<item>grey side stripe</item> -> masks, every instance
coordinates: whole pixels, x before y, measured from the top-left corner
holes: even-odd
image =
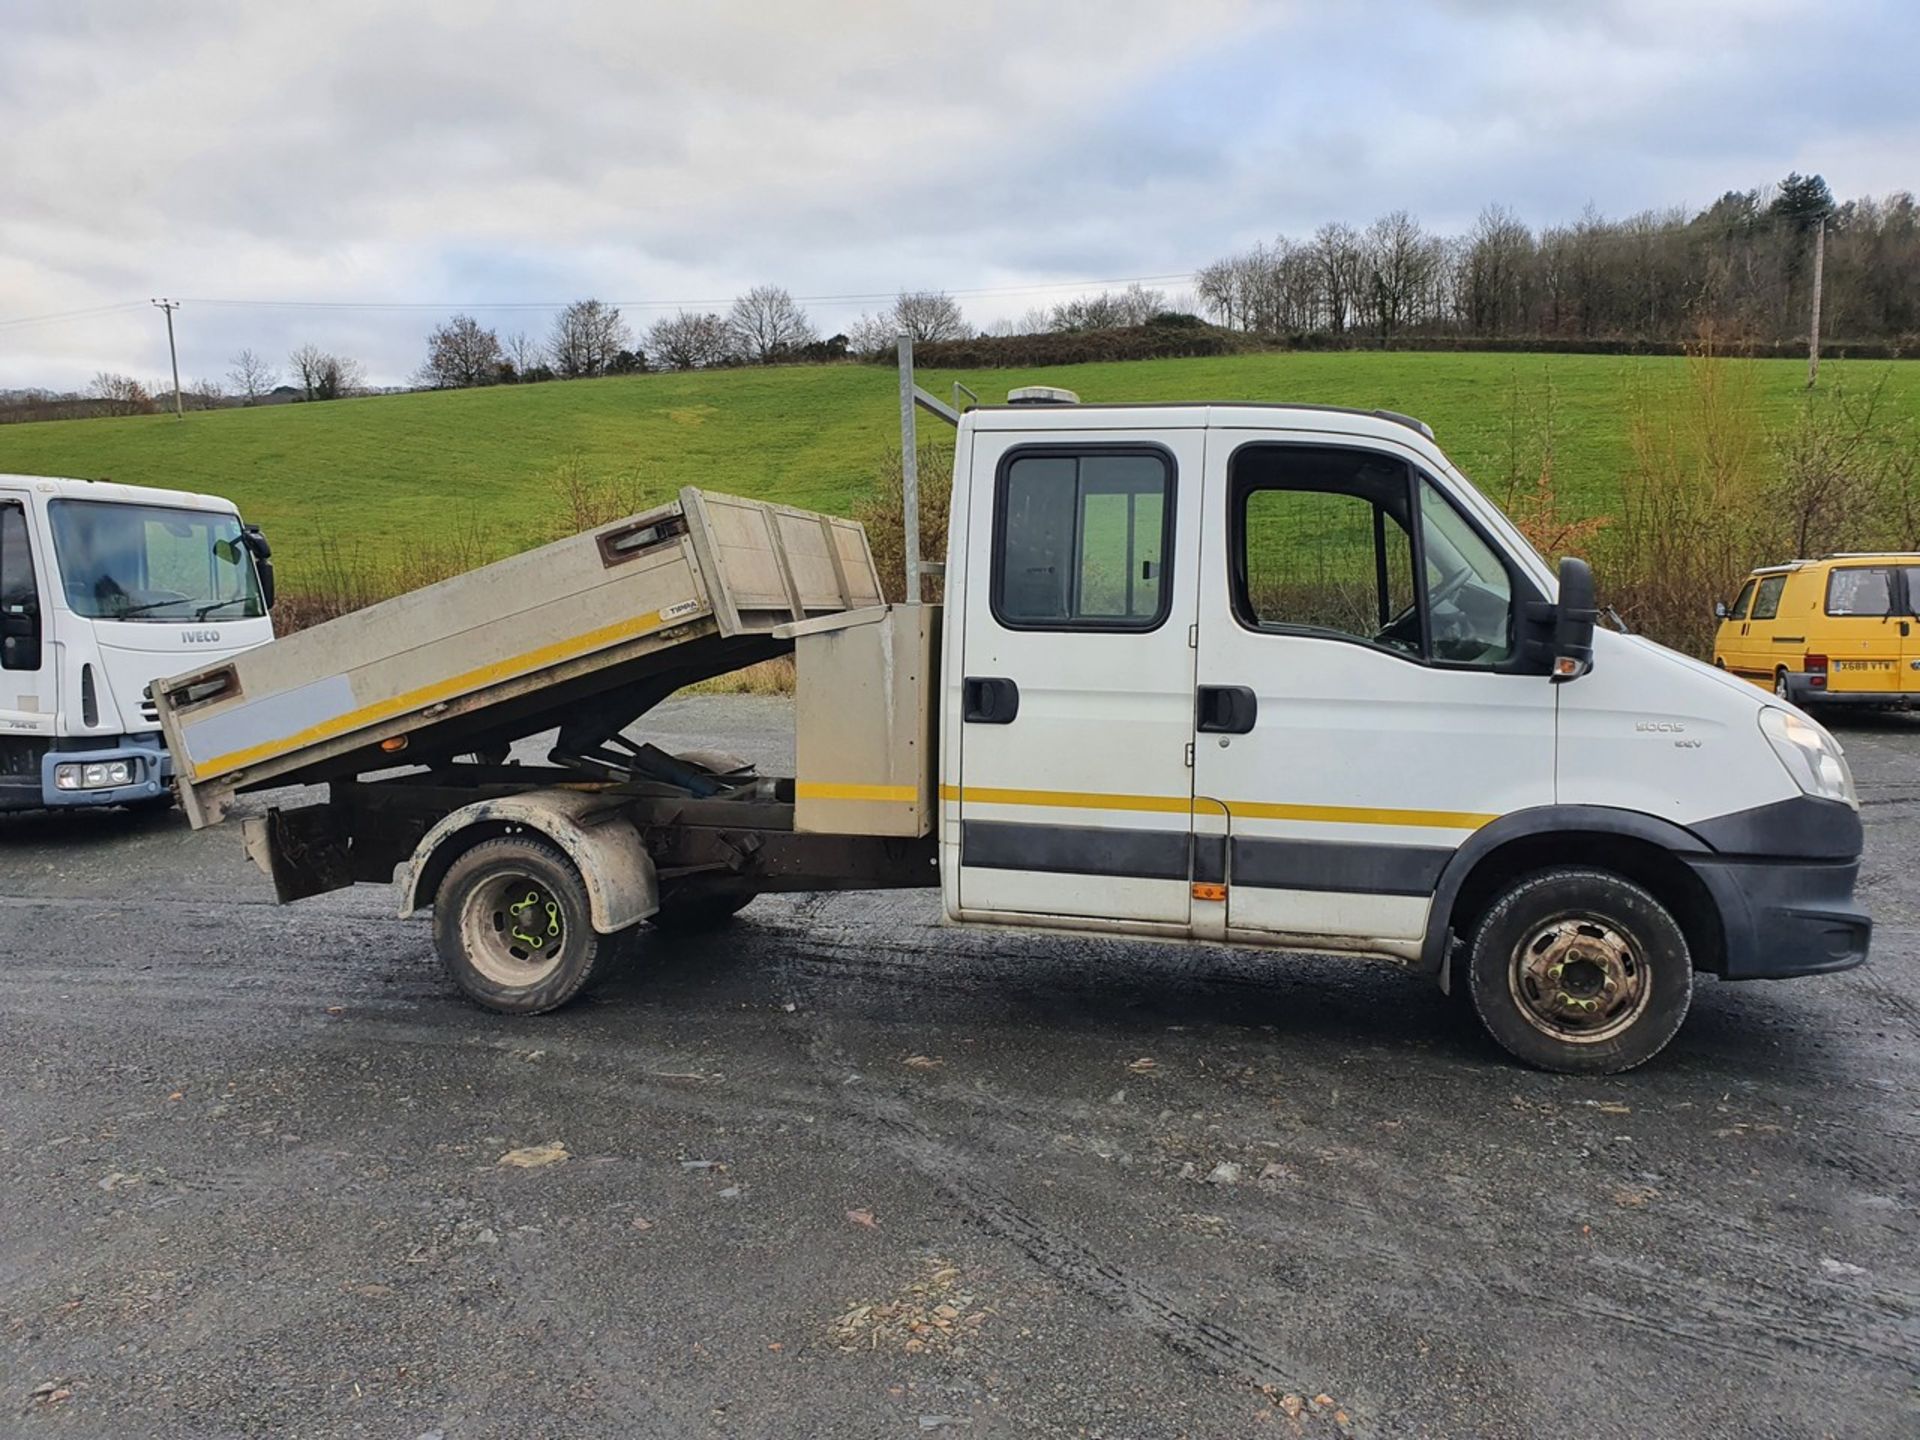
[[[1455,852],[1447,848],[1245,837],[1235,837],[1231,842],[1231,884],[1291,890],[1425,896],[1433,894],[1442,870]]]

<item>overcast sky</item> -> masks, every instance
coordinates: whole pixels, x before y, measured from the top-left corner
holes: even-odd
[[[502,331],[545,332],[551,311],[486,308],[596,296],[620,303],[638,329],[678,300],[715,306],[753,282],[781,283],[799,297],[874,296],[907,287],[963,291],[977,323],[1067,294],[1022,287],[1182,273],[1251,241],[1404,206],[1431,228],[1460,229],[1493,200],[1535,223],[1709,202],[1723,191],[1817,170],[1841,197],[1920,187],[1920,5],[1911,0],[1487,0],[1134,3],[666,3],[648,0],[189,5],[6,0],[0,27],[0,386],[81,387],[100,368],[152,379],[166,372],[165,328],[149,297],[178,296],[182,376],[220,378],[243,344],[277,358],[308,339],[359,358],[377,383],[400,383],[422,360],[424,331],[457,306]],[[828,333],[877,303],[820,299],[807,306]]]

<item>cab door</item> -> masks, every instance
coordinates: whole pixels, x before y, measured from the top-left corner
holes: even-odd
[[[45,607],[26,499],[0,492],[0,804],[38,804],[41,796],[40,759],[53,735],[56,701],[51,646],[44,644]]]
[[[1194,654],[1192,647],[1203,424],[1150,432],[975,429],[971,448],[957,796],[959,821],[958,906],[971,917],[1040,923],[1080,918],[1136,924],[1159,933],[1184,932],[1189,913],[1191,772],[1185,759],[1193,728]]]
[[[1748,577],[1732,606],[1718,627],[1715,643],[1716,659],[1722,667],[1739,674],[1744,669],[1746,646],[1744,638],[1752,600],[1758,581],[1756,577]]]
[[[1516,628],[1522,605],[1540,592],[1410,449],[1385,441],[1282,439],[1269,432],[1216,431],[1210,436],[1200,612],[1195,775],[1196,856],[1206,857],[1208,833],[1218,816],[1226,834],[1221,864],[1226,933],[1243,938],[1286,937],[1296,944],[1418,941],[1441,870],[1465,838],[1505,812],[1553,802],[1556,688],[1543,673],[1523,673]],[[1211,934],[1221,918],[1196,898],[1194,928]]]
[[[1754,595],[1750,617],[1742,626],[1740,674],[1761,686],[1773,688],[1779,668],[1800,669],[1803,650],[1797,648],[1804,635],[1790,644],[1777,644],[1780,607],[1789,576],[1785,571],[1761,576]]]

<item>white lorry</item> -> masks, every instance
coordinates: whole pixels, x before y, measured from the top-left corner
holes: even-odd
[[[943,606],[881,605],[863,535],[845,522],[686,490],[676,503],[338,621],[161,687],[161,711],[194,823],[213,823],[235,794],[293,780],[331,782],[328,801],[247,821],[249,847],[284,900],[363,880],[397,879],[402,914],[431,905],[437,949],[454,981],[479,1004],[525,1014],[564,1004],[639,925],[717,925],[761,891],[938,884],[948,922],[1381,958],[1467,993],[1498,1043],[1531,1064],[1576,1073],[1623,1071],[1655,1055],[1683,1022],[1697,971],[1733,980],[1839,971],[1865,960],[1871,923],[1853,898],[1863,836],[1849,769],[1834,738],[1796,709],[1648,640],[1597,628],[1591,575],[1578,559],[1553,570],[1409,418],[1289,404],[1083,405],[1053,396],[953,415],[958,427]],[[783,651],[797,657],[796,775],[767,778],[708,754],[669,756],[630,736],[651,706],[689,681]],[[558,724],[547,766],[462,762]]]
[[[164,676],[226,658],[271,639],[272,570],[269,547],[257,528],[244,525],[231,502],[212,496],[94,481],[0,474],[0,810],[111,805],[165,805],[171,802],[171,762],[163,744],[151,684]]]

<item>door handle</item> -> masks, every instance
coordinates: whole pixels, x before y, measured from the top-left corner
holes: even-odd
[[[1009,724],[1014,720],[1019,710],[1019,689],[1013,680],[1001,677],[966,677],[963,681],[963,718],[966,723]]]
[[[1258,707],[1256,694],[1251,688],[1243,686],[1201,686],[1198,691],[1196,729],[1202,733],[1245,734],[1254,729]]]

